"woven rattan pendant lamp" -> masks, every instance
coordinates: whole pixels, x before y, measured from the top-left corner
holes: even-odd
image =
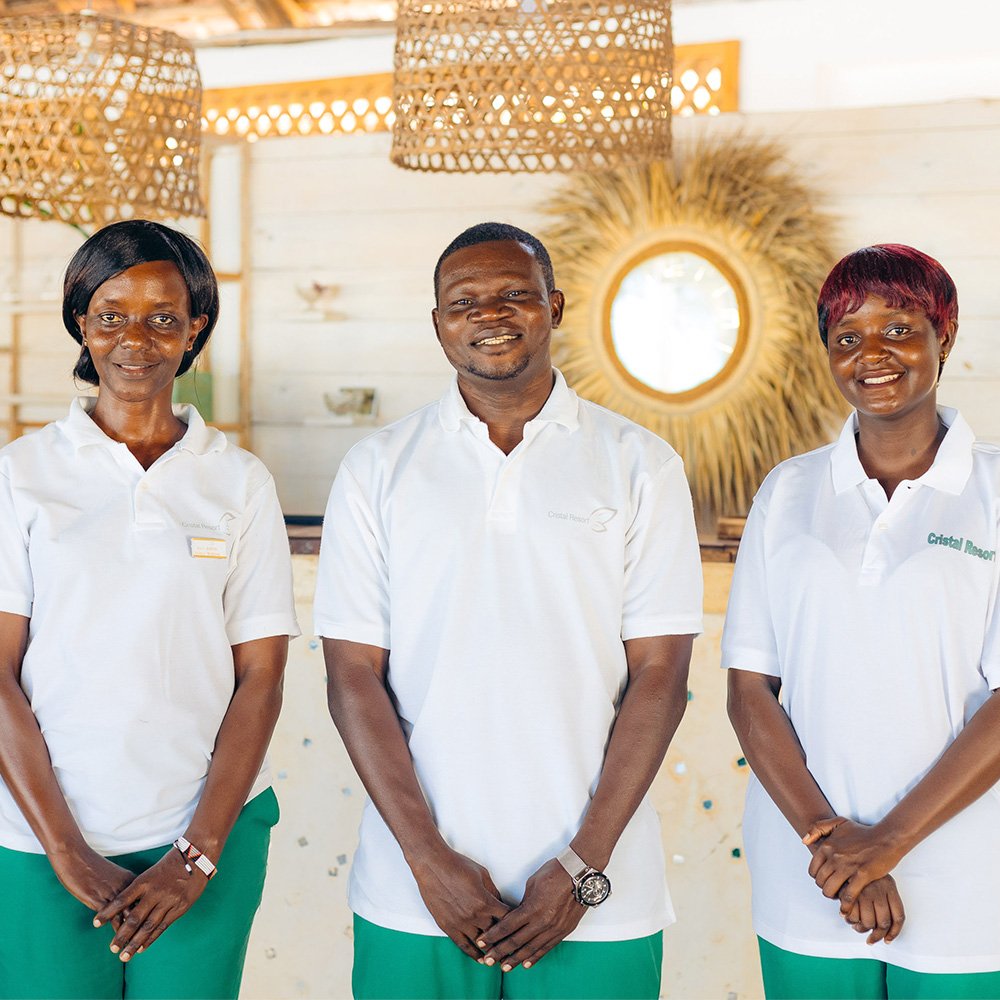
[[[171,32],[133,25],[98,14],[78,13],[36,17],[25,16],[0,18],[0,211],[7,215],[56,219],[80,226],[101,225],[134,215],[150,218],[201,215],[204,211],[198,194],[201,86],[191,45]]]
[[[595,170],[648,163],[669,156],[673,53],[670,22],[670,0],[399,0],[395,57],[392,161],[416,170],[473,172]]]

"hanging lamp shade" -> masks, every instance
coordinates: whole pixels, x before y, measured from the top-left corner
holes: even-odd
[[[89,12],[38,17],[23,16],[0,18],[0,211],[8,215],[57,219],[79,225],[101,225],[128,217],[175,217],[205,214],[199,195],[199,167],[201,84],[191,45],[171,32],[143,27]]]
[[[399,0],[395,56],[392,160],[398,165],[416,170],[473,172],[591,170],[643,164],[669,156],[673,54],[669,0]]]

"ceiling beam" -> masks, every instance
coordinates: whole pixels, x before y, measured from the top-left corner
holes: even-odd
[[[272,28],[285,28],[308,27],[310,22],[304,10],[293,0],[253,0],[253,5],[261,15],[267,27]]]
[[[255,9],[254,5],[247,5],[236,0],[222,0],[222,6],[235,23],[239,31],[252,31],[260,27],[259,23],[254,16]]]

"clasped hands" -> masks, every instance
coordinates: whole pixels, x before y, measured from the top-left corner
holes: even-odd
[[[95,912],[94,927],[110,922],[116,932],[110,948],[123,963],[150,946],[172,922],[185,913],[203,892],[208,880],[198,870],[188,873],[178,851],[171,849],[155,865],[138,875],[91,851],[87,855],[53,864],[58,876],[68,891]]]
[[[866,942],[871,945],[883,939],[888,943],[898,937],[905,920],[905,911],[895,881],[889,873],[901,859],[901,854],[874,827],[866,826],[840,816],[814,823],[802,839],[813,852],[808,872],[828,899],[840,898],[841,915],[859,933],[870,932]]]
[[[574,898],[572,880],[555,858],[547,861],[527,881],[523,898],[517,906],[511,906],[503,901],[488,871],[464,855],[449,850],[446,856],[424,866],[415,867],[414,872],[422,897],[436,923],[464,953],[478,962],[490,966],[498,965],[507,973],[519,965],[529,968],[569,934],[581,920],[586,909]]]

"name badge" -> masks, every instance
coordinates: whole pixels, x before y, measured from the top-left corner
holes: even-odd
[[[227,547],[225,539],[193,537],[189,539],[191,556],[195,558],[206,558],[227,559]]]

